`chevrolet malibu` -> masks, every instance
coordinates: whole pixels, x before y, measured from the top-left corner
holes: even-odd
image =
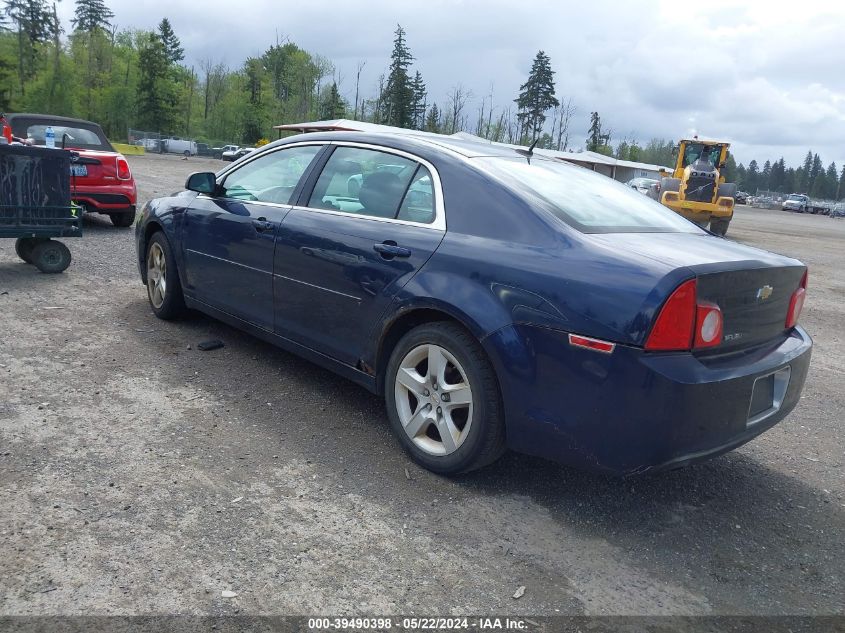
[[[607,177],[530,152],[443,137],[338,132],[296,136],[273,143],[220,172],[191,174],[183,192],[147,203],[136,229],[138,265],[154,313],[161,319],[174,319],[187,308],[199,310],[330,369],[384,397],[389,421],[400,443],[415,461],[437,473],[458,473],[490,464],[508,448],[617,476],[673,468],[730,451],[781,421],[798,403],[810,361],[812,340],[797,323],[805,297],[807,271],[802,262],[715,237],[645,196]]]

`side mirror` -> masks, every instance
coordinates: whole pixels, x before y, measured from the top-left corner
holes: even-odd
[[[186,180],[185,187],[187,190],[211,195],[215,193],[217,187],[215,174],[211,172],[198,172],[190,175]]]

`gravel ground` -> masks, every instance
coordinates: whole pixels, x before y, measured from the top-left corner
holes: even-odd
[[[803,321],[817,343],[802,404],[785,421],[747,446],[707,463],[657,476],[620,481],[593,476],[538,459],[511,454],[485,470],[450,481],[421,470],[405,458],[389,431],[382,401],[341,378],[200,315],[174,324],[153,318],[134,265],[133,231],[114,228],[101,216],[87,218],[85,238],[67,241],[75,259],[65,275],[44,275],[16,259],[10,239],[0,243],[0,614],[469,614],[828,614],[845,612],[845,441],[843,437],[845,366],[845,221],[740,207],[729,237],[803,259],[810,267],[810,290]],[[219,161],[148,156],[130,158],[143,200],[179,189],[189,171],[220,168]],[[213,352],[196,351],[197,342],[220,337],[227,347]],[[524,597],[512,598],[518,586],[526,586]]]

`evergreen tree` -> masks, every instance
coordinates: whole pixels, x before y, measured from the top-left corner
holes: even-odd
[[[136,100],[138,115],[137,125],[147,130],[153,130],[168,133],[173,130],[175,121],[174,110],[175,95],[169,76],[169,61],[164,44],[155,34],[150,33],[145,36],[138,54],[138,63],[140,75],[138,80]]]
[[[21,94],[25,94],[25,82],[35,74],[36,64],[36,45],[49,41],[58,27],[55,23],[55,17],[45,0],[6,0],[4,11],[13,24],[17,34],[18,62],[18,72]]]
[[[743,190],[748,191],[749,189],[747,182],[747,172],[746,167],[741,162],[736,169],[736,181],[738,190]]]
[[[841,200],[845,199],[845,166],[843,166],[842,172],[839,179],[837,194],[837,199]]]
[[[825,180],[827,187],[824,197],[828,199],[837,199],[837,193],[838,175],[836,166],[833,161],[828,167],[825,173]]]
[[[783,187],[782,192],[787,194],[795,191],[799,188],[796,185],[796,180],[800,180],[800,174],[796,173],[802,168],[795,169],[791,167],[785,169]]]
[[[609,149],[610,133],[602,129],[601,120],[598,112],[591,112],[590,125],[588,132],[588,136],[586,144],[586,150],[610,155]]]
[[[527,81],[520,86],[520,93],[515,102],[518,108],[517,118],[521,125],[523,138],[527,141],[532,141],[539,136],[546,119],[545,113],[550,109],[559,106],[559,100],[555,97],[554,72],[551,67],[550,59],[541,49],[535,56]]]
[[[812,166],[809,177],[809,182],[814,183],[816,179],[823,171],[823,166],[820,158],[818,154],[814,154]]]
[[[92,32],[96,29],[101,29],[106,30],[111,26],[110,21],[114,16],[113,12],[108,8],[103,0],[76,0],[76,15],[71,21],[76,31]]]
[[[437,133],[441,133],[441,114],[437,104],[432,104],[431,108],[429,109],[426,117],[424,129],[429,132]],[[845,178],[845,168],[843,171],[843,178]]]
[[[339,93],[336,82],[333,82],[327,92],[327,95],[322,104],[320,118],[324,120],[331,120],[344,118],[347,107],[347,105]]]
[[[809,195],[814,198],[825,198],[828,189],[828,185],[825,172],[821,170],[814,179],[810,191]]]
[[[785,176],[785,165],[783,157],[772,164],[769,182],[769,189],[782,193],[784,192]]]
[[[384,102],[385,122],[389,125],[405,128],[410,128],[414,126],[415,113],[414,108],[414,87],[409,75],[409,69],[413,59],[405,39],[405,32],[401,25],[397,25],[391,59],[390,70],[384,92]]]
[[[413,114],[413,127],[416,129],[422,129],[425,122],[427,91],[426,86],[423,80],[421,73],[417,71],[411,83],[413,98],[412,112]]]
[[[749,163],[746,175],[745,184],[749,193],[756,193],[760,185],[760,177],[759,168],[756,160],[753,160]]]
[[[168,18],[164,17],[158,25],[158,36],[164,47],[168,64],[176,64],[184,59],[184,50],[179,39],[173,30]]]
[[[772,167],[770,161],[766,160],[763,167],[760,178],[760,186],[766,189],[770,189],[770,183]]]
[[[801,192],[808,192],[811,182],[811,173],[813,162],[813,156],[812,151],[808,151],[807,155],[805,158],[803,165],[800,169],[802,169],[800,179],[796,184],[798,184]]]
[[[732,153],[728,152],[727,155],[725,167],[721,173],[725,178],[725,181],[729,183],[737,183],[737,166],[734,158]]]

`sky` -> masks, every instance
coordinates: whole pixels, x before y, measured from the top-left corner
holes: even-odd
[[[332,60],[341,92],[352,102],[358,63],[365,62],[361,77],[362,95],[375,95],[379,76],[387,71],[396,24],[402,24],[415,61],[412,69],[421,71],[429,90],[429,99],[445,105],[448,92],[459,84],[473,93],[468,108],[473,114],[485,98],[498,111],[512,104],[538,50],[550,56],[559,99],[570,98],[577,111],[571,126],[574,146],[586,140],[590,111],[598,111],[615,144],[622,139],[678,138],[693,135],[730,141],[737,162],[784,158],[789,166],[801,164],[808,149],[819,154],[825,166],[835,160],[840,171],[845,163],[845,3],[840,0],[764,1],[708,0],[704,2],[651,0],[625,1],[465,0],[410,2],[395,0],[307,0],[299,3],[282,0],[202,0],[107,0],[118,28],[154,28],[163,16],[169,18],[186,51],[186,64],[198,66],[207,58],[237,68],[248,56],[257,56],[277,41],[289,41]],[[63,0],[58,9],[68,31],[74,7],[72,0]]]

